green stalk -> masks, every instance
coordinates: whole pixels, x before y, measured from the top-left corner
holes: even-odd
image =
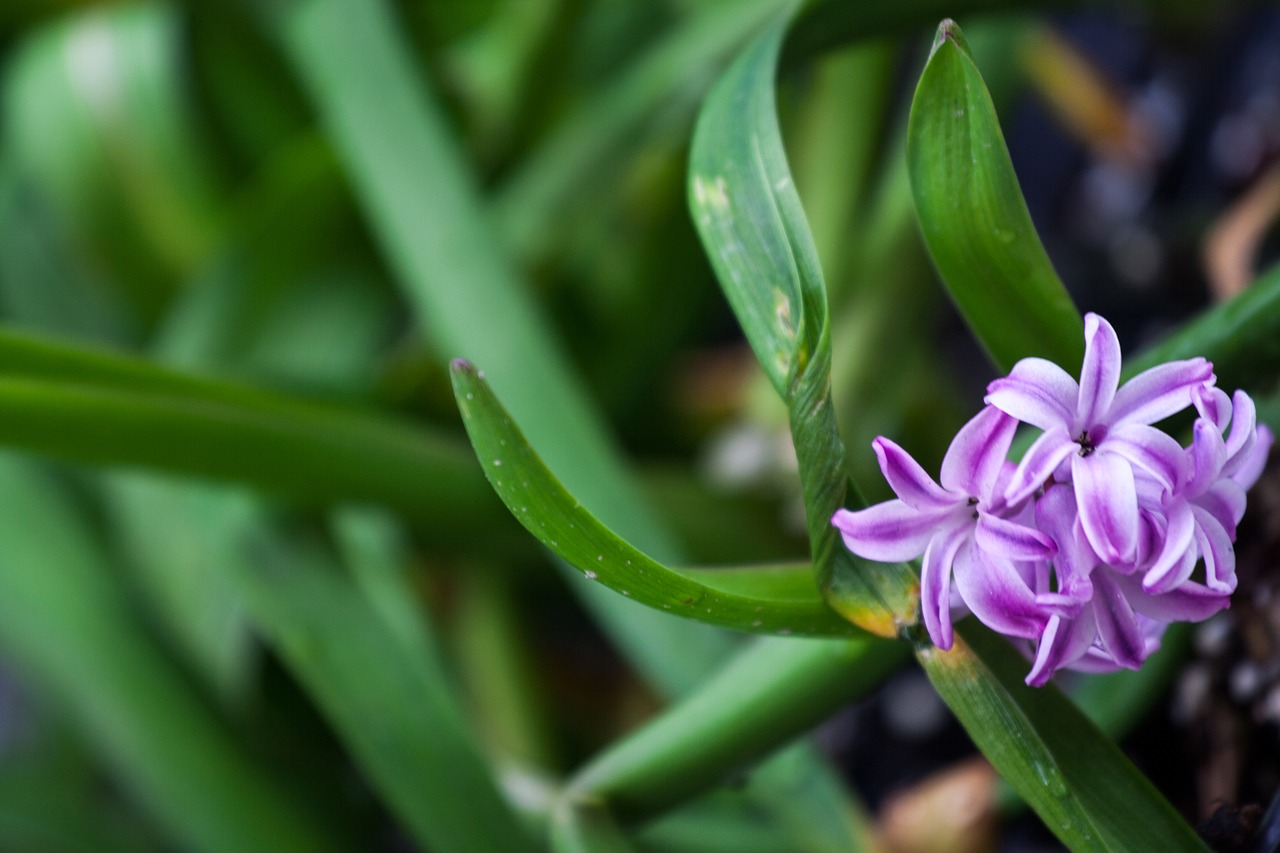
[[[904,661],[908,650],[904,644],[879,640],[832,641],[796,640],[788,643],[760,642],[751,646],[699,689],[648,724],[605,751],[575,775],[562,796],[571,803],[608,803],[610,812],[625,820],[639,820],[656,815],[724,782],[769,753],[797,737],[847,703],[869,692]]]

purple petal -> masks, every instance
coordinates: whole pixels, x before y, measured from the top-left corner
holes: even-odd
[[[1104,646],[1116,663],[1126,668],[1138,669],[1146,656],[1146,642],[1132,608],[1112,573],[1103,570],[1095,576],[1094,614],[1097,624],[1099,636]]]
[[[1229,437],[1226,443],[1227,460],[1224,464],[1222,474],[1231,477],[1251,455],[1256,444],[1257,438],[1256,408],[1251,398],[1243,390],[1237,390],[1234,395],[1233,420]]]
[[[1136,556],[1139,527],[1136,489],[1132,470],[1128,462],[1116,455],[1095,453],[1088,456],[1075,455],[1072,459],[1072,473],[1080,520],[1086,537],[1096,553],[1107,563],[1113,565],[1132,564]]]
[[[1053,540],[1038,530],[984,513],[980,513],[975,534],[975,540],[978,546],[989,555],[1009,560],[1022,561],[1044,560],[1053,557],[1056,550]]]
[[[1245,489],[1251,488],[1261,476],[1267,464],[1270,450],[1274,440],[1274,435],[1267,425],[1258,425],[1257,430],[1257,438],[1253,448],[1248,457],[1242,460],[1238,469],[1231,475],[1231,479]]]
[[[1066,597],[1077,604],[1085,602],[1093,596],[1092,585],[1089,576],[1099,561],[1084,535],[1077,516],[1077,506],[1072,488],[1064,485],[1050,488],[1036,504],[1036,526],[1053,539],[1058,548],[1053,561],[1054,572],[1057,577],[1058,595]],[[1066,604],[1048,597],[1043,603]]]
[[[1210,513],[1223,527],[1232,541],[1236,538],[1237,527],[1245,512],[1247,500],[1245,490],[1239,483],[1229,479],[1223,479],[1215,483],[1204,493],[1194,498],[1193,503]]]
[[[932,480],[921,466],[902,448],[887,438],[879,437],[872,442],[882,473],[897,496],[909,506],[919,511],[939,510],[949,508],[957,502],[957,496],[948,493]]]
[[[1168,510],[1168,522],[1161,550],[1143,576],[1142,587],[1147,593],[1156,594],[1167,592],[1189,578],[1195,565],[1194,536],[1195,520],[1190,508],[1185,502],[1178,500]]]
[[[1179,443],[1169,435],[1153,427],[1140,424],[1128,424],[1112,430],[1098,446],[1096,452],[1114,453],[1152,474],[1165,488],[1173,489],[1182,481],[1187,464],[1185,452]]]
[[[1024,358],[1017,363],[1007,377],[989,383],[985,402],[1024,422],[1046,430],[1059,426],[1069,430],[1072,425],[1079,395],[1079,386],[1060,366],[1041,358]]]
[[[954,642],[951,618],[951,578],[957,550],[968,540],[967,530],[956,528],[934,537],[925,551],[921,574],[921,609],[926,628],[934,645],[943,650],[949,650]]]
[[[1042,486],[1064,460],[1078,447],[1063,427],[1057,427],[1043,433],[1029,448],[1018,465],[1006,489],[1004,497],[1009,505],[1020,503]]]
[[[1192,401],[1192,390],[1201,385],[1211,383],[1214,378],[1212,364],[1202,357],[1166,363],[1149,369],[1130,380],[1119,389],[1107,417],[1109,425],[1114,428],[1127,423],[1153,424],[1189,406]]]
[[[987,626],[1007,636],[1034,638],[1041,635],[1049,615],[1035,603],[1035,595],[1010,561],[990,556],[969,542],[956,554],[954,583],[967,606]]]
[[[1195,537],[1205,563],[1207,587],[1215,592],[1228,593],[1234,591],[1237,581],[1235,574],[1235,556],[1231,541],[1222,525],[1209,513],[1198,506],[1192,505],[1191,509],[1196,520]]]
[[[1040,640],[1032,669],[1026,678],[1026,683],[1031,686],[1043,686],[1057,670],[1069,665],[1083,656],[1092,644],[1097,635],[1096,623],[1091,609],[1081,611],[1080,616],[1069,620],[1056,615],[1050,619]]]
[[[950,445],[942,464],[941,483],[947,489],[986,500],[990,496],[997,477],[1006,459],[1017,425],[1016,419],[992,407],[986,407],[962,427]]]
[[[1113,327],[1097,314],[1089,313],[1085,316],[1085,337],[1086,345],[1079,387],[1079,395],[1072,432],[1087,429],[1092,425],[1100,423],[1108,411],[1116,394],[1120,375],[1121,353],[1119,342]]]
[[[1216,387],[1203,385],[1193,389],[1192,397],[1193,403],[1200,417],[1204,418],[1214,424],[1220,432],[1225,430],[1232,417],[1232,408],[1230,399],[1224,391]]]
[[[917,558],[924,552],[930,541],[946,522],[945,514],[919,512],[900,500],[891,500],[856,511],[840,509],[832,516],[832,522],[840,531],[849,550],[862,558],[884,562],[897,562]]]
[[[1193,428],[1193,440],[1190,449],[1192,464],[1192,477],[1182,491],[1189,497],[1194,497],[1204,492],[1222,476],[1224,464],[1227,460],[1227,451],[1225,442],[1216,426],[1204,419],[1197,419]]]
[[[1230,605],[1229,594],[1215,592],[1200,584],[1188,581],[1171,591],[1158,595],[1151,595],[1144,592],[1138,578],[1117,576],[1112,579],[1122,591],[1135,611],[1150,618],[1165,622],[1187,621],[1192,622],[1202,621]]]

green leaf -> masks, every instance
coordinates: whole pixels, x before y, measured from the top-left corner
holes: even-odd
[[[377,242],[420,325],[438,354],[481,362],[506,404],[570,490],[590,504],[608,526],[665,560],[678,553],[675,544],[628,475],[622,457],[576,377],[541,308],[505,251],[484,207],[478,183],[435,95],[429,88],[386,0],[288,0],[279,4],[253,4],[280,39],[315,105],[350,180]],[[688,689],[728,651],[732,641],[701,626],[668,619],[591,587],[579,591],[602,625],[651,681],[670,694]]]
[[[115,282],[130,298],[137,320],[150,323],[178,282],[207,256],[221,222],[221,201],[210,157],[197,134],[183,64],[180,10],[170,4],[148,3],[101,7],[70,15],[24,38],[6,75],[3,95],[7,132],[16,161],[52,202],[82,248],[107,259],[123,273]]]
[[[690,199],[694,220],[722,287],[766,375],[787,404],[803,487],[813,565],[828,603],[849,620],[874,633],[888,637],[916,619],[917,581],[911,569],[901,564],[873,566],[857,559],[844,548],[829,518],[846,500],[845,450],[839,436],[830,395],[831,354],[825,288],[814,245],[788,167],[778,125],[773,82],[787,20],[780,20],[747,48],[716,83],[700,114],[690,158]]]
[[[353,583],[342,576],[320,549],[296,538],[288,542],[264,535],[260,540],[261,566],[239,578],[248,608],[274,648],[312,696],[388,806],[423,848],[442,851],[527,850],[531,842],[498,793],[490,768],[468,728],[466,715],[452,690],[443,664],[424,643],[410,640],[386,613],[385,606],[369,601]]]
[[[0,559],[0,645],[33,684],[49,692],[82,731],[85,739],[129,793],[167,830],[179,848],[204,851],[250,850],[311,851],[338,849],[343,845],[325,835],[278,786],[278,781],[253,763],[140,624],[131,605],[122,594],[88,524],[45,475],[28,463],[6,456],[0,459],[0,494],[6,510],[0,516],[0,536],[6,544]]]
[[[1238,387],[1263,390],[1273,387],[1280,364],[1280,265],[1266,271],[1248,288],[1238,295],[1203,312],[1156,345],[1143,351],[1137,359],[1125,365],[1125,375],[1129,376],[1160,363],[1203,355],[1213,362],[1219,385],[1229,391]]]
[[[658,118],[665,130],[674,114],[693,113],[707,83],[761,25],[788,5],[791,0],[740,0],[731,4],[711,4],[694,7],[688,17],[660,37],[614,79],[608,80],[565,118],[500,189],[495,210],[504,236],[520,255],[528,255],[551,239],[565,212],[575,205],[598,210],[599,202],[593,197],[600,186],[609,186],[624,171],[625,161],[641,155],[640,143],[653,141],[647,125]]]
[[[159,368],[144,361],[0,331],[0,444],[97,464],[145,467],[186,475],[248,484],[315,505],[338,500],[369,500],[389,505],[457,542],[482,529],[491,531],[497,508],[464,448],[454,441],[396,421],[235,384],[206,379]]]
[[[918,647],[916,654],[936,689],[953,711],[980,750],[1064,844],[1074,850],[1135,850],[1200,851],[1208,849],[1179,815],[1111,741],[1099,731],[1053,684],[1036,689],[1022,683],[1029,664],[1006,641],[969,621],[960,624],[954,647],[946,653],[926,643]]]
[[[908,161],[916,209],[925,242],[942,279],[966,321],[997,367],[1007,372],[1020,358],[1031,356],[1045,357],[1075,373],[1083,357],[1083,327],[1081,318],[1057,276],[1041,244],[1021,194],[990,97],[958,27],[948,19],[939,27],[930,57],[921,76],[912,105],[908,136]]]
[[[545,465],[489,387],[482,373],[466,362],[454,362],[452,373],[458,405],[477,455],[491,484],[515,517],[537,539],[585,576],[645,605],[685,617],[745,631],[782,634],[851,635],[857,630],[825,605],[806,566],[779,569],[677,570],[660,564],[609,530],[560,483]]]
[[[574,801],[607,803],[613,813],[626,820],[641,820],[655,815],[748,769],[754,761],[796,738],[842,706],[870,691],[899,665],[907,650],[903,644],[875,639],[849,641],[799,640],[784,642],[758,642],[744,651],[699,689],[592,760],[569,781],[564,796]]]

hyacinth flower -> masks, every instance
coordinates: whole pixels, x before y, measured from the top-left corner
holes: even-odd
[[[1033,666],[1025,681],[1034,686],[1044,685],[1058,669],[1068,668],[1089,672],[1106,672],[1121,668],[1136,669],[1160,646],[1160,639],[1169,623],[1177,621],[1201,621],[1229,606],[1229,595],[1188,579],[1159,595],[1148,592],[1139,577],[1141,571],[1110,566],[1097,555],[1083,532],[1074,491],[1068,484],[1054,483],[1036,502],[1035,514],[1037,526],[1053,538],[1058,548],[1052,563],[1036,567],[1037,600],[1051,612],[1035,650]],[[1050,572],[1057,574],[1059,589],[1075,582],[1074,596],[1050,592]]]
[[[1007,415],[989,406],[968,422],[953,440],[943,461],[939,486],[905,450],[883,436],[872,442],[881,470],[898,498],[857,511],[837,510],[832,520],[850,550],[864,558],[881,561],[904,561],[924,556],[921,574],[921,609],[926,628],[934,645],[949,650],[953,641],[951,614],[953,575],[960,598],[979,619],[997,631],[1011,636],[1036,637],[1043,631],[1046,615],[1034,600],[1034,592],[1017,570],[1015,562],[1047,559],[1053,555],[1054,545],[1045,534],[1011,520],[1016,508],[1004,499],[1001,474],[1018,423]]]
[[[1133,564],[1137,557],[1140,530],[1135,467],[1150,475],[1166,488],[1175,488],[1185,475],[1186,457],[1174,438],[1150,425],[1190,406],[1194,389],[1214,382],[1212,365],[1201,357],[1154,366],[1120,387],[1121,354],[1118,339],[1110,323],[1092,312],[1085,317],[1086,349],[1079,383],[1057,365],[1044,359],[1028,358],[1019,361],[1008,376],[990,383],[985,402],[1044,432],[1026,452],[1007,487],[1006,500],[1014,504],[1031,496],[1062,466],[1068,466],[1077,499],[1084,532],[1095,551],[1111,564]]]
[[[948,451],[938,486],[904,450],[882,436],[873,443],[881,468],[898,498],[860,511],[838,511],[833,519],[849,549],[870,560],[906,560],[923,555],[920,610],[932,641],[945,650],[952,644],[951,607],[966,607],[985,624],[1010,637],[1033,640],[1033,664],[1026,681],[1040,686],[1062,667],[1097,672],[1138,667],[1156,649],[1169,622],[1202,620],[1228,606],[1235,583],[1233,543],[1245,505],[1245,491],[1259,477],[1272,441],[1271,431],[1257,425],[1253,401],[1241,390],[1232,399],[1215,387],[1212,364],[1200,358],[1159,365],[1120,387],[1119,345],[1112,327],[1096,314],[1086,315],[1086,353],[1079,383],[1053,364],[1036,358],[1019,361],[1009,376],[989,385],[986,408],[962,428]],[[1189,447],[1151,425],[1193,404],[1198,413]],[[1016,466],[1006,459],[1019,419],[1044,431]]]
[[[1236,391],[1232,400],[1220,389],[1207,387],[1196,390],[1192,399],[1200,416],[1193,427],[1193,442],[1187,453],[1189,462],[1183,482],[1162,496],[1161,509],[1168,523],[1162,550],[1144,574],[1143,589],[1154,594],[1171,590],[1190,577],[1197,559],[1204,559],[1207,586],[1219,592],[1230,593],[1236,588],[1235,559],[1232,544],[1246,505],[1246,490],[1258,480],[1273,438],[1268,428],[1256,425],[1256,411],[1252,400],[1244,391]]]

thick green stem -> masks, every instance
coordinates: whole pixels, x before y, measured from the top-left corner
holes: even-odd
[[[880,640],[835,641],[798,639],[789,641],[760,641],[749,648],[693,694],[592,761],[572,779],[565,795],[571,801],[607,803],[612,812],[629,821],[652,816],[720,783],[801,734],[846,703],[866,694],[905,659],[906,645]]]

